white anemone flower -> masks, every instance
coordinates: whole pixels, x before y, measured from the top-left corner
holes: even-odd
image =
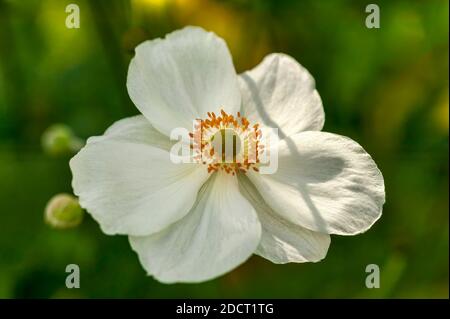
[[[131,246],[148,274],[165,283],[205,281],[229,272],[255,254],[279,264],[294,262],[316,262],[325,258],[330,242],[330,234],[353,235],[365,232],[380,218],[385,198],[384,181],[381,173],[372,159],[360,145],[349,138],[321,131],[324,124],[324,110],[312,75],[289,55],[272,53],[253,69],[237,76],[226,43],[213,33],[197,27],[187,27],[169,34],[165,38],[142,42],[138,47],[128,69],[127,88],[131,99],[142,114],[115,122],[102,136],[89,138],[86,145],[70,162],[73,178],[73,188],[82,205],[99,224],[104,233],[128,235]],[[170,151],[173,144],[169,137],[174,128],[185,128],[191,132],[194,119],[208,119],[211,128],[230,128],[232,133],[246,127],[255,125],[279,129],[278,168],[274,174],[259,174],[257,164],[240,163],[238,167],[225,164],[175,163],[170,160]]]

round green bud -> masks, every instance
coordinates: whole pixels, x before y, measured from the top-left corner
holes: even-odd
[[[58,156],[66,154],[71,154],[78,151],[83,145],[83,142],[79,138],[75,136],[72,130],[69,126],[62,124],[54,124],[45,130],[42,136],[41,141],[44,152],[52,156]]]
[[[47,205],[45,209],[45,219],[46,223],[55,228],[61,229],[65,229],[75,227],[79,225],[83,221],[84,212],[80,205],[77,198],[71,195],[62,193],[63,194],[58,194],[51,198]]]

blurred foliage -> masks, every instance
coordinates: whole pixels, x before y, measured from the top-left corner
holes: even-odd
[[[448,141],[449,93],[448,84],[448,0],[417,1],[376,1],[381,9],[381,29],[368,29],[364,26],[366,1],[283,1],[119,0],[115,1],[59,0],[0,0],[0,297],[86,298],[93,297],[273,297],[307,298],[311,297],[390,298],[448,297],[449,264]],[[284,52],[293,56],[313,74],[323,101],[327,118],[324,130],[349,136],[364,146],[377,162],[385,178],[387,198],[383,216],[367,233],[354,237],[333,236],[327,259],[317,264],[276,265],[255,256],[241,267],[219,279],[201,284],[163,285],[146,276],[125,236],[105,236],[92,219],[88,217],[80,227],[65,231],[53,230],[43,223],[43,211],[48,199],[58,192],[71,193],[68,157],[50,158],[44,155],[40,147],[41,134],[53,123],[67,123],[80,138],[101,134],[113,121],[138,113],[126,93],[126,70],[135,45],[144,40],[158,37],[188,24],[199,25],[214,31],[227,40],[238,72],[252,68],[269,52]],[[365,266],[372,263],[381,265],[381,289],[365,289]],[[65,265],[75,263],[81,267],[81,289],[65,289]],[[65,8],[68,3],[79,3],[81,15],[81,29],[67,29]]]

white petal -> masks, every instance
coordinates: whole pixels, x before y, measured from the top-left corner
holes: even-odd
[[[328,133],[311,131],[297,134],[279,143],[279,163],[277,173],[270,175],[260,175],[253,172],[248,175],[267,202],[276,212],[291,222],[315,231],[333,234],[352,235],[366,231],[381,215],[385,197],[383,176],[372,159],[359,144],[346,137]]]
[[[181,220],[159,233],[144,237],[130,236],[130,242],[134,250],[138,253],[141,263],[148,273],[160,281],[168,283],[179,282],[198,282],[208,280],[226,273],[245,261],[256,249],[260,240],[261,232],[261,226],[254,210],[250,204],[239,192],[236,177],[221,173],[215,173],[207,183],[201,189],[196,203],[190,212]]]
[[[171,162],[167,148],[170,144],[168,138],[156,131],[145,118],[139,116],[119,121],[109,128],[103,136],[90,138],[85,146],[70,162],[73,177],[72,184],[75,194],[79,197],[81,206],[87,210],[98,222],[105,233],[110,234],[122,234],[145,235],[157,232],[181,218],[187,213],[194,203],[198,191],[208,176],[205,168],[194,164],[175,164]]]
[[[316,262],[322,260],[326,256],[330,243],[330,236],[326,234],[315,232],[294,224],[288,221],[278,214],[273,211],[266,203],[254,186],[246,176],[241,175],[239,178],[239,184],[241,188],[241,192],[249,201],[255,209],[262,226],[262,230],[261,241],[255,253],[275,263],[280,264],[292,262],[302,263],[303,262]]]
[[[163,39],[158,39],[144,42],[136,48],[136,54],[129,66],[127,82],[127,86],[130,97],[139,110],[144,114],[156,129],[169,136],[172,129],[182,127],[192,131],[193,120],[206,117],[207,112],[220,112],[221,108],[232,114],[236,113],[239,109],[241,100],[237,77],[228,48],[223,40],[214,34],[197,27],[187,27],[169,34]]]
[[[321,130],[324,124],[325,116],[321,99],[315,87],[315,81],[309,72],[290,56],[283,54],[270,54],[255,68],[240,75],[239,80],[242,98],[242,113],[253,123],[259,123],[267,127],[278,128],[281,138],[303,131],[314,130]]]
[[[153,128],[149,121],[142,115],[137,115],[119,120],[112,124],[105,132],[103,136],[94,136],[89,139],[90,143],[106,140],[110,140],[113,138],[118,141],[129,142],[137,144],[146,144],[163,149],[164,150],[169,151],[174,144],[169,138]]]

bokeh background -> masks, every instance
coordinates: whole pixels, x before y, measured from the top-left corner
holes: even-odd
[[[448,156],[449,126],[448,1],[376,1],[381,10],[381,29],[366,29],[365,24],[367,1],[280,1],[120,0],[114,1],[0,0],[0,298],[190,297],[389,298],[449,297],[449,237]],[[348,136],[362,144],[375,160],[385,176],[387,199],[382,218],[366,233],[355,237],[333,236],[327,258],[320,263],[276,265],[256,256],[234,271],[218,279],[200,284],[163,285],[146,276],[125,236],[105,236],[89,215],[75,230],[54,230],[43,222],[43,212],[47,201],[56,193],[71,192],[68,156],[50,157],[41,149],[41,135],[52,123],[66,123],[81,139],[100,134],[116,120],[138,113],[128,96],[125,85],[127,68],[135,46],[143,40],[158,37],[186,25],[198,25],[215,32],[227,41],[238,73],[251,68],[270,52],[285,52],[296,58],[314,75],[326,112],[325,130]],[[81,288],[69,290],[65,286],[65,266],[72,262],[81,267]],[[373,262],[381,267],[381,289],[365,288],[365,266]],[[67,29],[65,8],[70,2],[80,5],[80,29]]]

